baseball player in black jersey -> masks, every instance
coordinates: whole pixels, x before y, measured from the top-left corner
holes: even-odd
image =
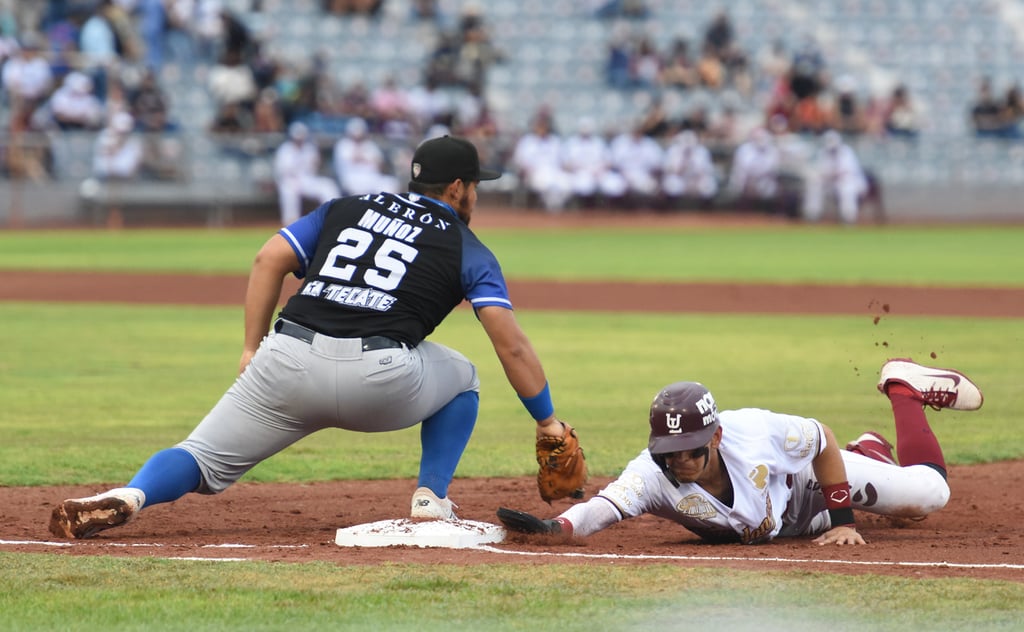
[[[467,140],[447,136],[426,141],[414,152],[408,194],[383,193],[334,199],[270,237],[255,258],[245,300],[245,339],[239,377],[193,432],[182,443],[154,454],[127,485],[92,497],[65,500],[53,510],[49,528],[56,536],[84,538],[131,520],[146,506],[173,501],[190,492],[219,494],[255,465],[318,430],[330,427],[367,432],[394,431],[421,423],[422,454],[417,488],[411,499],[412,518],[456,519],[448,488],[477,419],[479,382],[474,365],[457,351],[425,339],[459,303],[468,299],[491,342],[508,380],[537,424],[536,436],[563,436],[566,426],[556,418],[544,370],[530,342],[517,323],[498,261],[468,228],[477,199],[478,181],[499,178],[499,173],[480,169],[476,148]],[[285,276],[291,272],[304,282],[271,323]]]

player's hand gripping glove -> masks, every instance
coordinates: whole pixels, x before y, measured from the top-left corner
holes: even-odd
[[[552,500],[556,500],[568,497],[579,499],[583,498],[584,492],[583,487],[588,477],[587,468],[583,451],[573,428],[563,422],[559,422],[564,426],[564,434],[560,437],[545,435],[538,438],[536,442],[536,457],[539,467],[537,479],[539,492],[542,499],[550,504]]]
[[[526,512],[500,507],[497,511],[497,517],[509,530],[521,533],[532,534],[557,534],[562,532],[561,524],[557,520],[549,519],[542,519]]]

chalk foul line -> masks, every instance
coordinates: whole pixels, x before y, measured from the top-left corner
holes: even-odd
[[[789,558],[781,557],[754,557],[732,556],[626,554],[507,550],[489,545],[480,545],[472,549],[503,555],[590,559],[718,562],[748,562],[858,566],[977,569],[999,569],[1024,570],[1024,564],[1008,564],[963,563],[940,561],[879,561]],[[122,548],[163,548],[176,546],[157,543],[122,543],[110,542],[86,544],[82,543],[29,540],[0,540],[0,546],[26,546],[65,547],[84,546]],[[256,545],[226,543],[202,545],[199,549],[301,549],[310,548],[309,544],[291,545]],[[251,561],[247,558],[172,557],[167,559],[194,561]]]

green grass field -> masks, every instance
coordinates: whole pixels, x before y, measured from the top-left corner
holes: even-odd
[[[940,581],[654,567],[495,565],[481,567],[393,565],[376,568],[273,564],[200,564],[177,561],[0,553],[0,605],[9,629],[82,629],[102,626],[126,629],[531,629],[565,611],[574,617],[559,628],[617,630],[698,622],[727,625],[732,629],[844,630],[905,629],[1018,629],[1024,614],[1024,584],[957,579]],[[987,462],[1024,457],[1018,412],[1024,407],[1024,329],[1022,320],[887,316],[876,326],[869,315],[808,317],[522,311],[518,317],[545,361],[559,413],[584,431],[592,472],[612,476],[646,441],[646,409],[653,391],[670,380],[700,379],[714,391],[722,408],[754,405],[816,417],[833,426],[841,441],[860,433],[868,421],[891,424],[887,403],[874,388],[878,367],[887,357],[908,355],[963,369],[985,388],[984,423],[965,424],[966,413],[942,411],[933,425],[951,463]],[[242,308],[8,303],[0,303],[1,484],[8,486],[123,482],[149,454],[186,434],[232,381],[240,351]],[[1024,286],[1024,230],[1016,228],[782,228],[761,229],[586,230],[545,232],[481,231],[511,278],[762,281],[914,284],[941,286]],[[0,232],[0,268],[244,273],[268,231],[202,231]],[[531,428],[470,311],[457,310],[433,337],[462,351],[477,363],[483,383],[480,422],[456,476],[531,475]],[[416,431],[380,437],[328,431],[316,442],[301,443],[257,467],[245,480],[284,481],[411,476],[419,457]],[[736,608],[739,593],[751,609]]]
[[[833,226],[784,226],[724,229],[671,227],[662,230],[576,227],[538,231],[483,229],[478,233],[497,254],[507,275],[512,278],[786,282],[869,283],[955,286],[1024,286],[1024,257],[1020,253],[1024,227],[867,227],[844,231]],[[246,273],[258,248],[273,232],[269,229],[175,230],[0,232],[0,269],[74,269],[218,273]]]

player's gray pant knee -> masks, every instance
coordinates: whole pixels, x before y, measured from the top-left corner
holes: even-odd
[[[362,352],[360,339],[337,339],[317,335],[311,343],[273,333],[264,340],[248,367],[186,440],[177,445],[194,456],[204,477],[199,493],[220,493],[257,464],[312,433],[329,427],[366,432],[392,431],[413,426],[440,409],[461,392],[480,389],[475,366],[459,353],[440,344],[425,342],[413,349],[397,348]]]

